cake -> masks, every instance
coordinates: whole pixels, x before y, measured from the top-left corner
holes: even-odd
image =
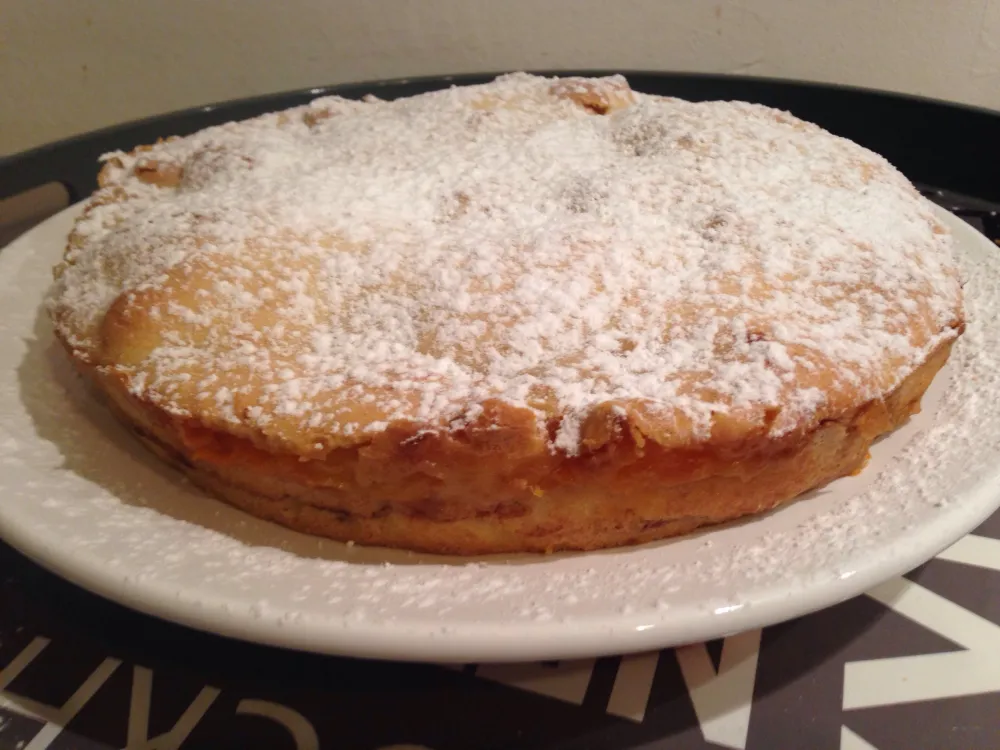
[[[334,540],[455,555],[598,549],[652,541],[771,510],[839,477],[862,471],[873,442],[912,416],[964,327],[962,292],[951,236],[931,205],[897,169],[875,153],[785,112],[746,102],[692,102],[633,91],[623,77],[579,78],[509,74],[485,84],[455,87],[392,101],[320,97],[309,104],[104,156],[99,185],[75,222],[47,304],[56,334],[75,366],[139,440],[206,491],[256,517]]]

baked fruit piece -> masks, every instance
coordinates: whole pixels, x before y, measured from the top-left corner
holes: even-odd
[[[964,327],[962,296],[949,233],[914,187],[882,157],[781,111],[741,102],[690,102],[633,92],[622,77],[559,80],[514,73],[484,85],[453,88],[395,101],[322,98],[307,105],[105,157],[99,185],[75,225],[49,301],[56,333],[73,360],[142,441],[217,496],[256,516],[333,539],[459,555],[600,548],[648,541],[769,510],[821,484],[862,469],[872,442],[910,417]]]

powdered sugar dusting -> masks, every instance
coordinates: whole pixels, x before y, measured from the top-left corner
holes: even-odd
[[[927,411],[875,447],[873,465],[859,477],[834,482],[820,494],[770,515],[671,542],[601,553],[459,561],[340,544],[295,534],[248,517],[171,481],[110,415],[83,392],[39,316],[38,301],[50,284],[50,268],[74,215],[62,215],[30,232],[0,253],[0,523],[6,541],[30,553],[37,560],[106,595],[164,616],[240,637],[305,648],[400,659],[557,658],[662,646],[713,637],[801,613],[807,608],[833,602],[921,560],[971,528],[997,507],[1000,473],[1000,259],[993,245],[956,219],[942,217],[958,237],[969,324],[927,400]]]
[[[104,185],[77,229],[52,300],[58,326],[83,354],[100,358],[100,320],[120,295],[134,294],[138,306],[167,295],[150,313],[170,335],[124,370],[134,391],[169,402],[192,389],[198,410],[266,433],[276,426],[317,436],[317,445],[356,442],[398,420],[413,420],[437,430],[468,419],[482,401],[494,397],[535,411],[541,429],[554,418],[552,448],[572,454],[579,450],[581,423],[601,403],[638,403],[669,425],[682,418],[703,438],[719,413],[759,415],[781,408],[769,429],[775,434],[815,423],[842,391],[874,399],[890,389],[953,331],[962,306],[949,237],[909,182],[879,156],[783,113],[747,103],[692,103],[631,93],[620,78],[559,84],[519,73],[479,87],[457,88],[393,102],[320,99],[305,107],[214,128],[134,154],[110,154]],[[617,104],[601,115],[573,99],[594,92]],[[176,297],[197,286],[193,300]]]

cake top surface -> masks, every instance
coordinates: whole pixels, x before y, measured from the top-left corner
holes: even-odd
[[[77,223],[49,302],[58,332],[81,359],[119,373],[133,393],[204,424],[309,454],[361,443],[395,423],[433,431],[461,429],[497,403],[531,415],[548,448],[576,455],[586,443],[594,420],[627,419],[661,444],[685,444],[755,430],[777,435],[803,429],[858,403],[883,396],[962,326],[962,299],[949,234],[914,187],[881,156],[783,112],[743,102],[690,102],[632,92],[624,78],[554,79],[514,73],[484,85],[453,88],[394,101],[319,98],[311,104],[105,157],[101,185]]]

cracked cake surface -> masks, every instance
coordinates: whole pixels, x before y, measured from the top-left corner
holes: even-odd
[[[655,538],[769,508],[863,464],[870,443],[911,414],[964,326],[961,289],[948,232],[910,182],[881,156],[784,112],[744,102],[691,102],[632,91],[623,77],[580,79],[511,74],[484,85],[457,87],[393,101],[320,98],[306,105],[104,157],[99,187],[74,227],[49,301],[56,332],[73,358],[154,450],[178,463],[202,485],[257,515],[334,538],[459,553],[601,547]]]

